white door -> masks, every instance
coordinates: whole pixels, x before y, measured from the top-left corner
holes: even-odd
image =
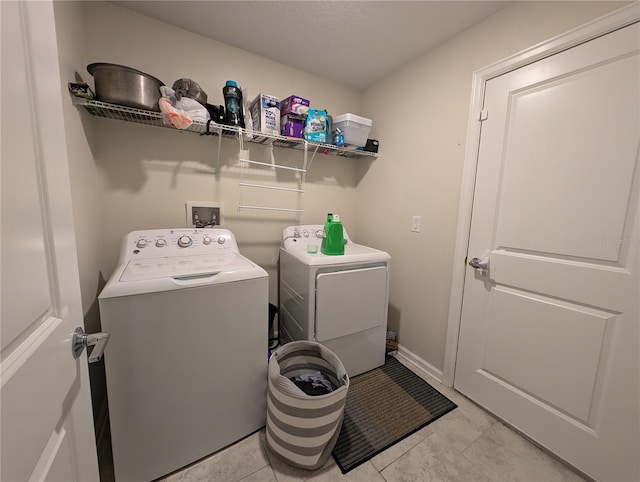
[[[2,439],[0,465],[0,480],[8,482],[34,480],[58,481],[99,480],[89,389],[86,351],[78,360],[71,353],[71,338],[75,327],[83,325],[71,206],[68,167],[62,111],[61,88],[52,2],[13,2],[1,1],[1,93],[2,135],[1,158],[1,312],[0,338],[1,420]]]
[[[587,474],[599,480],[639,480],[640,429],[639,370],[639,230],[638,157],[640,126],[640,28],[637,23],[486,82],[484,108],[489,116],[482,125],[468,258],[488,258],[489,271],[467,267],[455,380],[456,388]]]

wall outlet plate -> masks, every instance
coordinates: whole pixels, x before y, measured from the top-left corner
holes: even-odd
[[[185,210],[186,216],[186,227],[193,228],[212,227],[221,227],[223,224],[223,209],[224,203],[216,202],[194,201],[187,201]]]

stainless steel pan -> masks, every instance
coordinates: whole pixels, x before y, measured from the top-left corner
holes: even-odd
[[[159,88],[165,84],[156,78],[150,75],[133,68],[109,63],[93,63],[87,66],[88,72],[94,77],[96,97],[100,101],[153,111],[160,111],[158,101],[161,96]]]

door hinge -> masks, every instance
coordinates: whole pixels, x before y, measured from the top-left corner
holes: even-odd
[[[479,116],[479,121],[484,121],[488,119],[488,110],[484,109],[485,110],[481,110]]]

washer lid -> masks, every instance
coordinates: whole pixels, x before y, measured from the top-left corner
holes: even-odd
[[[187,279],[223,272],[227,273],[250,269],[254,267],[252,263],[236,253],[230,252],[215,253],[189,256],[152,258],[129,260],[118,281],[123,282],[149,280],[162,278]]]

